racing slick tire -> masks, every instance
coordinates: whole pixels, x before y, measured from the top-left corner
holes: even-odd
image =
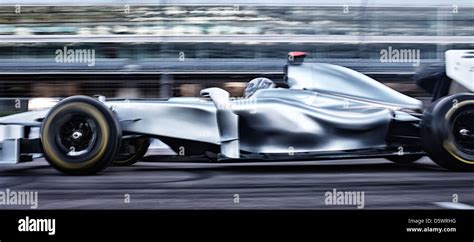
[[[386,159],[395,163],[405,164],[412,163],[422,158],[422,155],[404,155],[402,156],[395,156],[387,157]]]
[[[421,132],[424,148],[434,162],[441,166],[450,170],[459,171],[474,171],[474,94],[461,93],[442,98],[432,104],[423,114]]]
[[[116,155],[112,165],[119,166],[130,166],[134,164],[145,155],[150,145],[150,139],[146,137],[141,137],[123,141],[122,142],[122,146],[120,150],[125,153],[120,153]]]
[[[86,96],[73,96],[63,100],[51,109],[43,121],[40,131],[40,137],[44,154],[47,161],[56,169],[66,174],[73,175],[85,175],[94,174],[106,168],[114,158],[117,151],[120,146],[121,138],[121,129],[118,120],[109,108],[97,100]]]

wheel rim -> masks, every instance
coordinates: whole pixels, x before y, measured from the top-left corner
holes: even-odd
[[[458,149],[468,154],[474,154],[474,110],[471,110],[462,112],[456,116],[453,120],[452,125],[452,131],[455,143]]]
[[[65,115],[60,118],[57,123],[55,135],[55,139],[58,146],[62,153],[70,157],[79,157],[84,155],[90,152],[94,149],[94,146],[97,140],[96,130],[97,125],[93,119],[87,115],[79,113]]]

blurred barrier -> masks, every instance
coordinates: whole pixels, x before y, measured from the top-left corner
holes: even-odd
[[[424,65],[444,63],[444,51],[451,49],[474,49],[474,3],[469,0],[461,0],[451,4],[441,0],[429,1],[415,0],[396,2],[383,0],[365,1],[352,1],[339,5],[330,0],[258,1],[200,1],[182,0],[160,1],[119,1],[115,0],[99,1],[47,1],[37,0],[20,2],[5,0],[0,2],[0,97],[62,97],[80,94],[92,95],[101,94],[110,97],[152,97],[197,96],[199,89],[214,86],[226,88],[235,96],[240,96],[245,82],[257,76],[264,76],[281,83],[287,52],[296,50],[310,53],[309,61],[330,63],[344,66],[372,76],[400,90],[417,95],[425,95],[413,85],[412,77],[417,69],[411,62],[389,61],[381,61],[381,50],[413,50],[420,54],[415,62]]]

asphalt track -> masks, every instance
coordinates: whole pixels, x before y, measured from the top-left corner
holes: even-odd
[[[130,167],[110,167],[100,174],[92,176],[67,176],[59,173],[41,159],[33,162],[0,167],[0,190],[31,191],[38,191],[39,209],[356,209],[355,205],[334,206],[325,204],[325,193],[331,190],[365,192],[364,209],[472,209],[474,204],[474,174],[447,171],[437,166],[426,157],[413,164],[397,164],[381,159],[298,162],[221,164],[170,162],[140,162]],[[0,209],[31,209],[27,206],[0,205]],[[458,198],[459,203],[452,203],[454,197]],[[130,202],[126,203],[129,194]],[[239,199],[237,204],[236,193]]]

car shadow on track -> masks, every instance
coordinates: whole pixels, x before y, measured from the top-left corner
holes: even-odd
[[[363,160],[345,160],[341,162],[337,160],[331,161],[317,161],[265,162],[227,163],[180,162],[168,162],[147,160],[146,162],[139,162],[134,165],[127,167],[109,167],[97,175],[105,174],[110,175],[115,173],[142,172],[216,172],[262,173],[362,173],[388,173],[411,172],[451,172],[429,162],[417,162],[410,164],[400,164],[388,162],[382,159],[378,159],[369,161]],[[63,175],[55,170],[45,162],[33,162],[28,164],[24,164],[17,166],[11,166],[0,170],[0,176],[17,176],[39,174],[56,175]]]
[[[341,163],[335,159],[334,164],[327,164],[332,161],[318,161],[266,162],[259,162],[253,163],[249,162],[241,163],[195,163],[189,162],[185,163],[181,162],[176,163],[166,162],[168,163],[152,162],[148,158],[147,162],[140,162],[130,168],[139,171],[174,171],[195,170],[212,171],[245,172],[272,173],[276,172],[313,173],[353,172],[419,172],[421,171],[450,172],[434,164],[426,163],[427,162],[420,163],[402,164],[387,162],[383,159],[379,159],[374,162],[367,163],[366,161],[358,162],[358,160],[352,160],[349,162]]]

